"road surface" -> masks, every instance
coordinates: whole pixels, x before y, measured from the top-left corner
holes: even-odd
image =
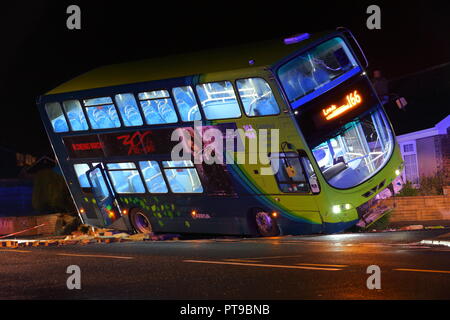
[[[232,299],[271,299],[450,299],[450,248],[433,246],[417,245],[420,240],[432,238],[449,230],[441,230],[396,232],[369,234],[346,234],[322,236],[294,236],[265,239],[222,238],[212,239],[150,242],[135,242],[10,249],[0,248],[0,299]],[[68,290],[66,283],[69,276],[66,272],[69,265],[79,265],[81,273],[81,290]],[[379,266],[381,271],[381,289],[367,289],[367,268],[372,265]]]

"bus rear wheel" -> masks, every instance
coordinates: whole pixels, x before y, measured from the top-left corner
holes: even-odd
[[[150,221],[146,214],[140,210],[132,210],[130,213],[130,221],[137,233],[152,233],[153,229]]]
[[[259,234],[260,235],[264,237],[276,236],[279,235],[279,229],[276,220],[272,218],[270,214],[262,210],[257,210],[255,215],[255,219],[257,230]]]

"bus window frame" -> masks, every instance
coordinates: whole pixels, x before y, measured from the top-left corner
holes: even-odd
[[[292,150],[291,152],[281,152],[277,153],[277,154],[276,158],[273,154],[269,154],[269,158],[271,162],[271,166],[272,164],[272,159],[280,159],[285,158],[283,159],[289,158],[298,159],[300,165],[302,170],[302,173],[305,178],[305,183],[307,186],[308,190],[306,191],[300,191],[286,192],[282,190],[281,189],[280,184],[288,184],[288,181],[280,181],[278,178],[277,173],[274,173],[273,175],[277,184],[279,191],[280,192],[285,195],[315,195],[319,193],[313,193],[303,164],[301,160],[301,156]],[[281,153],[285,155],[288,153],[292,154],[292,156],[288,156],[280,157]],[[281,167],[278,169],[281,170]]]
[[[148,190],[147,190],[145,181],[140,171],[140,169],[137,165],[135,161],[125,161],[121,162],[119,161],[115,161],[113,162],[105,162],[104,165],[104,169],[103,169],[107,175],[107,176],[110,181],[108,181],[112,188],[114,192],[118,197],[122,196],[133,195],[140,195],[142,196],[148,194]],[[112,183],[113,179],[111,178],[110,171],[137,171],[140,178],[145,191],[143,193],[133,192],[128,192],[124,193],[122,192],[118,192],[115,185]],[[112,169],[108,168],[108,164],[122,164],[125,163],[133,163],[135,166],[135,168],[125,169]]]
[[[75,131],[73,131],[70,124],[69,125],[68,117],[65,111],[61,101],[48,101],[44,103],[43,102],[43,107],[46,117],[45,117],[48,121],[49,122],[49,126],[54,134],[65,134],[73,132],[77,132]],[[58,132],[56,132],[51,119],[50,118],[47,111],[47,107],[45,106],[52,103],[58,103],[64,117],[64,119],[68,127],[68,131]]]
[[[164,167],[163,162],[175,162],[172,160],[160,160],[162,161],[157,161],[160,166],[162,169],[161,173],[162,172],[164,177],[167,184],[168,189],[170,192],[170,194],[179,195],[202,195],[206,196],[207,195],[207,191],[202,181],[201,176],[198,172],[197,167],[196,167],[194,162],[192,162],[193,166],[191,167]],[[172,188],[167,178],[165,170],[169,170],[184,169],[194,169],[199,180],[202,188],[202,192],[182,192],[184,193],[176,192],[176,193],[172,191]]]
[[[135,91],[132,92],[129,92],[113,93],[112,98],[117,110],[118,110],[118,114],[120,114],[121,122],[124,128],[137,128],[142,127],[145,125],[145,121],[144,116],[139,103],[137,102],[139,101]],[[124,94],[128,94],[132,95],[136,102],[137,109],[139,110],[139,113],[141,117],[142,123],[142,125],[131,126],[127,126],[122,118],[122,115],[120,109],[117,104],[116,99],[117,96],[120,95],[126,95]]]
[[[184,85],[180,86],[177,86],[171,87],[169,91],[170,93],[173,97],[175,108],[179,117],[179,123],[183,124],[198,121],[202,121],[207,118],[206,117],[203,111],[204,111],[201,105],[201,103],[196,91],[193,87],[192,85]],[[174,89],[181,88],[186,88],[184,87],[189,87],[192,91],[194,95],[194,98],[197,104],[201,117],[201,119],[199,120],[187,121],[183,121],[182,117],[181,119],[181,114],[178,109],[178,104],[175,97],[174,92],[173,94]]]
[[[218,121],[223,120],[238,119],[242,119],[245,114],[245,112],[242,104],[239,97],[239,93],[237,90],[233,80],[225,79],[227,80],[219,80],[208,82],[198,83],[195,85],[195,89],[194,92],[198,99],[199,105],[202,110],[203,111],[201,111],[204,116],[203,120],[208,121]],[[229,82],[232,86],[240,112],[240,117],[226,118],[210,119],[206,117],[206,113],[204,113],[204,108],[199,96],[197,86],[207,84],[219,83],[222,82]]]
[[[122,118],[120,112],[117,107],[115,102],[114,95],[108,94],[110,95],[100,96],[92,96],[80,98],[78,99],[81,104],[83,110],[84,108],[85,116],[87,119],[89,127],[89,131],[98,132],[111,130],[123,128],[129,128],[125,126]],[[86,109],[88,108],[102,106],[104,105],[113,105],[115,109],[119,119],[121,125],[118,127],[106,128],[94,129],[92,126],[91,120]],[[99,104],[91,106],[86,106],[84,100],[96,99],[100,99],[98,98],[110,98],[112,102],[113,103],[107,103]],[[77,132],[75,131],[70,131],[73,132]]]
[[[307,46],[297,51],[293,54],[278,61],[273,69],[271,69],[272,73],[285,101],[285,102],[292,113],[294,109],[291,104],[295,102],[290,102],[285,90],[285,89],[279,76],[279,69],[302,54],[313,48],[318,46],[334,38],[340,38],[345,43],[352,54],[354,59],[357,63],[357,67],[361,68],[361,73],[366,72],[361,63],[353,48],[343,33],[339,32],[334,32],[326,37],[319,40],[315,41]],[[345,79],[341,82],[337,84],[332,88],[328,90],[333,90],[337,86],[342,83],[346,81]],[[315,92],[315,90],[304,96],[305,97]],[[315,98],[313,98],[304,103],[307,103]],[[301,108],[301,105],[296,108]]]
[[[282,113],[281,111],[282,109],[279,102],[276,98],[275,92],[273,89],[273,87],[269,81],[263,77],[259,76],[247,76],[249,77],[237,78],[234,81],[234,85],[237,91],[239,101],[246,117],[251,118],[260,118],[267,117],[278,116]],[[251,116],[247,115],[245,111],[245,107],[241,99],[241,98],[237,84],[237,81],[241,80],[254,79],[263,79],[269,86],[271,90],[278,108],[278,113],[274,114],[267,115]]]
[[[172,87],[168,88],[169,87],[166,87],[162,89],[150,89],[147,91],[134,91],[135,97],[137,98],[138,106],[141,112],[143,118],[143,123],[144,124],[139,127],[152,126],[156,126],[173,125],[182,123],[184,122],[180,120],[181,118],[180,114],[179,114],[176,102],[172,93]],[[144,101],[160,100],[162,99],[170,99],[171,102],[173,106],[173,108],[177,116],[177,120],[176,122],[168,123],[148,124],[142,107],[141,102]],[[141,100],[139,97],[139,94],[149,92],[153,92],[156,91],[167,91],[168,93],[168,97],[162,98],[154,98]]]
[[[142,160],[138,161],[135,161],[135,165],[136,165],[145,187],[146,193],[150,194],[159,195],[166,195],[171,194],[171,190],[164,172],[163,171],[162,165],[161,161],[155,160]],[[159,193],[151,192],[150,191],[147,185],[144,174],[143,175],[142,169],[140,163],[145,161],[150,162],[156,162],[156,164],[157,164],[164,181],[166,186],[167,192],[163,193]]]
[[[82,111],[85,118],[88,129],[86,130],[77,130],[79,131],[73,130],[70,120],[68,121],[69,123],[69,132],[72,133],[81,133],[88,132],[91,130],[91,126],[89,118],[86,111],[84,107],[84,103],[83,103],[82,99],[74,98],[73,99],[63,100],[60,102],[64,113],[67,119],[68,119],[68,117],[64,106],[64,102],[73,101],[77,101],[80,103],[81,111]]]

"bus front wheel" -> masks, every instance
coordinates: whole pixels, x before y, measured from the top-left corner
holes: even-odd
[[[272,218],[270,214],[262,210],[257,210],[255,215],[255,219],[257,230],[260,235],[264,237],[276,236],[279,235],[279,229],[277,224],[276,219]]]
[[[152,233],[153,229],[151,223],[149,219],[145,213],[138,209],[130,211],[130,220],[132,225],[137,233]]]

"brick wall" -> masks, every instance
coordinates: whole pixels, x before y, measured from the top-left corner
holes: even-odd
[[[417,221],[446,220],[450,220],[450,195],[445,195],[441,196],[427,196],[405,197],[397,197],[384,200],[386,203],[390,204],[395,203],[395,209],[391,217],[391,222],[412,221]]]
[[[46,225],[42,227],[28,231],[16,236],[18,237],[23,236],[46,235],[52,235],[55,233],[56,221],[58,220],[59,214],[52,214],[50,215],[35,216],[19,217],[6,217],[0,218],[0,235],[5,235],[21,231],[45,223]]]

